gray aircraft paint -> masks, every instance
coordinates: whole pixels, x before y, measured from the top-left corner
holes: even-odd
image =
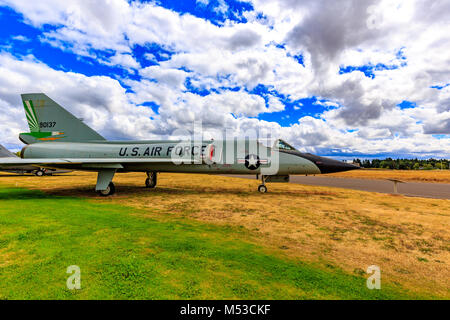
[[[0,165],[0,171],[11,172],[17,173],[30,172],[39,169],[35,167],[30,165],[21,165],[23,166],[18,165],[14,166]],[[16,154],[15,154],[11,152],[2,145],[0,145],[0,158],[12,159],[19,159]]]
[[[30,128],[30,133],[24,133],[19,136],[20,140],[27,144],[43,141],[53,141],[76,142],[90,140],[105,140],[101,135],[96,132],[79,119],[63,108],[54,101],[44,94],[39,93],[35,94],[21,94],[27,120]]]
[[[279,157],[279,168],[276,174],[320,174],[320,170],[313,162],[298,156],[280,152],[258,144],[259,148],[255,154],[260,158],[261,163],[258,168],[254,169],[247,168],[244,161],[246,156],[245,150],[238,150],[240,145],[245,145],[244,141],[233,140],[231,141],[203,141],[199,143],[179,146],[179,141],[160,143],[123,144],[107,143],[73,143],[55,142],[39,143],[27,146],[22,151],[23,158],[28,160],[45,158],[64,159],[103,159],[107,161],[114,159],[111,163],[120,163],[123,168],[118,168],[117,172],[126,171],[144,171],[199,173],[220,173],[259,174],[263,168],[270,168],[272,159]],[[205,150],[211,144],[218,146],[223,146],[222,156],[213,163],[208,164],[201,158],[196,158],[195,152],[201,153],[201,149]],[[85,170],[98,170],[98,166],[84,163],[53,164],[52,167]],[[173,162],[172,153],[178,154],[176,150],[182,150],[188,148],[189,154],[188,158],[181,159],[191,163],[177,164]],[[226,145],[232,145],[235,150],[233,160],[227,163]],[[201,163],[192,163],[196,160]]]
[[[0,156],[1,158],[8,157],[17,157],[17,155],[11,152],[2,145],[0,145]]]
[[[49,168],[95,171],[99,172],[96,190],[102,191],[109,187],[115,173],[131,171],[154,172],[212,173],[229,174],[260,174],[264,185],[266,176],[281,176],[280,180],[275,177],[271,180],[275,182],[288,181],[284,178],[290,174],[315,174],[356,169],[357,167],[334,160],[301,153],[282,140],[278,140],[276,145],[269,147],[263,145],[256,140],[198,141],[189,142],[164,140],[130,141],[107,141],[103,137],[44,94],[23,94],[22,98],[26,116],[31,132],[20,134],[20,140],[27,144],[21,151],[22,159],[0,158],[0,165],[38,165]],[[178,154],[186,156],[182,159],[178,158]]]
[[[0,164],[0,171],[15,173],[19,174],[30,173],[34,173],[38,171],[42,171],[43,166],[34,165],[29,165],[7,164]],[[4,146],[0,145],[0,158],[7,162],[17,161],[19,163],[24,161],[17,156],[17,155],[11,152],[7,149]],[[67,170],[56,170],[49,168],[44,174],[66,173],[71,171]]]

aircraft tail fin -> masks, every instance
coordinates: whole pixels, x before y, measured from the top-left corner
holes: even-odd
[[[27,144],[38,142],[58,141],[65,142],[80,142],[98,140],[105,140],[101,135],[88,126],[81,120],[77,118],[43,93],[38,93],[34,94],[23,94],[21,95],[30,131],[29,133],[21,133],[19,137],[21,141]]]
[[[17,157],[17,155],[11,152],[2,145],[0,145],[0,158],[4,158]]]

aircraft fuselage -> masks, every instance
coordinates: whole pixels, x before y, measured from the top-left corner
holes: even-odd
[[[150,141],[134,142],[88,142],[84,143],[66,142],[59,142],[37,143],[24,147],[22,151],[22,159],[45,158],[69,158],[123,159],[122,166],[117,172],[136,171],[149,172],[147,171],[166,172],[202,173],[245,174],[260,174],[266,171],[272,175],[307,174],[321,174],[320,169],[314,162],[298,155],[267,147],[255,142],[235,140],[233,141],[212,141],[186,142],[176,141],[154,142]],[[83,170],[98,170],[98,167],[80,163],[67,163],[50,166],[59,168]],[[212,151],[210,145],[214,146],[214,155],[206,154]],[[166,160],[166,162],[155,162],[158,160]]]

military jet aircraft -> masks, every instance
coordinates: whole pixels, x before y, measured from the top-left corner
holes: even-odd
[[[153,188],[157,185],[157,172],[172,172],[218,174],[250,174],[261,177],[261,183],[257,190],[262,193],[267,192],[266,182],[289,182],[289,174],[315,174],[328,173],[358,169],[358,167],[335,160],[301,152],[282,140],[277,140],[273,146],[269,147],[254,139],[235,139],[227,141],[201,140],[184,141],[180,140],[109,141],[96,132],[43,93],[21,95],[30,132],[20,134],[19,139],[27,145],[21,151],[21,159],[0,158],[0,165],[6,166],[29,165],[38,165],[45,168],[90,171],[99,172],[95,189],[101,196],[108,196],[115,193],[115,186],[112,181],[115,174],[122,172],[147,172],[146,187]]]
[[[41,168],[30,165],[20,165],[12,166],[8,165],[4,166],[0,165],[0,171],[15,173],[20,174],[30,173],[34,173],[37,176],[42,176],[46,174],[48,172],[52,172],[45,169]],[[0,145],[0,158],[5,158],[2,160],[15,159],[19,159],[19,157],[15,154],[11,152],[2,145]]]

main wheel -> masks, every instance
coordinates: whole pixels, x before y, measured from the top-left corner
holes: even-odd
[[[108,196],[109,196],[115,193],[115,186],[113,182],[110,182],[110,183],[106,189],[98,191],[98,194],[105,197]]]
[[[267,187],[264,185],[259,185],[258,187],[258,191],[261,193],[266,193],[267,191]]]
[[[155,188],[157,184],[157,173],[155,172],[151,172],[147,173],[148,177],[145,181],[145,186],[148,188]]]
[[[35,174],[36,176],[40,177],[44,175],[46,173],[42,170],[40,169],[36,171]]]

